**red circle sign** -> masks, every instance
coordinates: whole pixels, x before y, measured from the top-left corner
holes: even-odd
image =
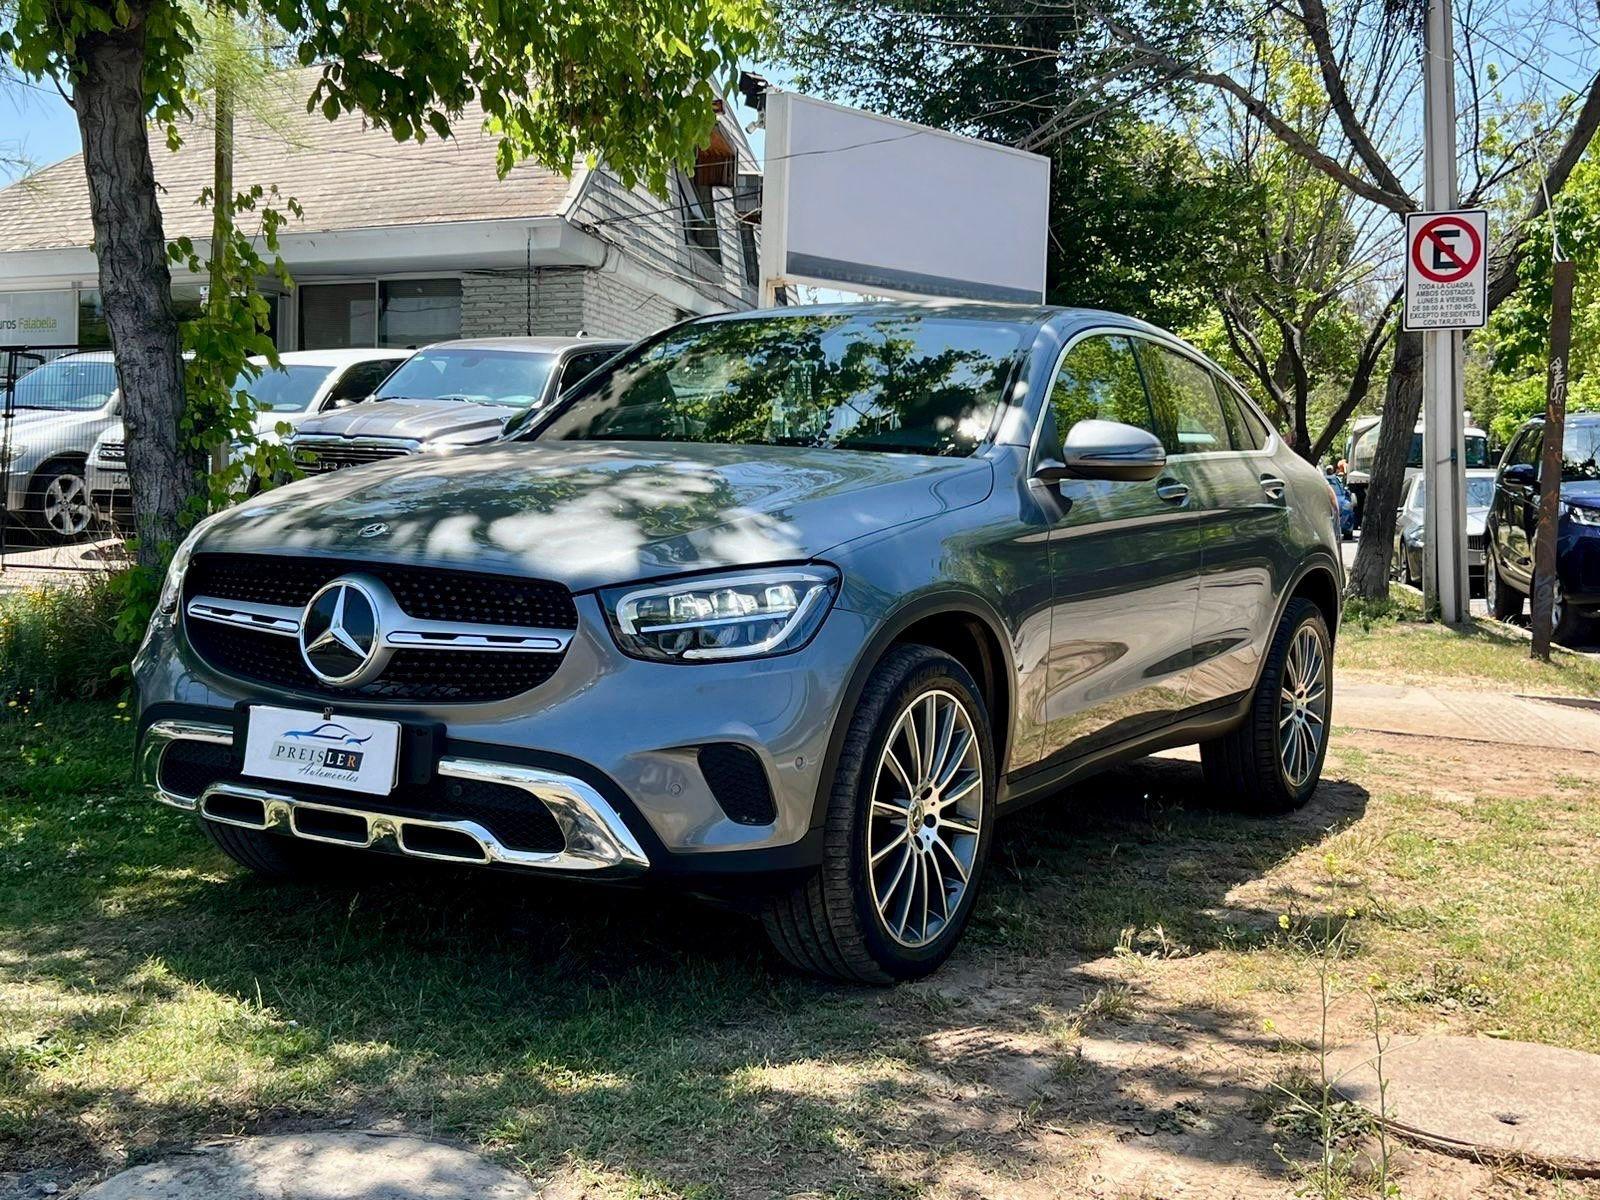
[[[1427,222],[1421,226],[1412,242],[1411,252],[1412,264],[1425,279],[1438,283],[1453,283],[1465,278],[1478,264],[1482,255],[1482,240],[1472,224],[1457,216],[1443,216]],[[1465,232],[1469,245],[1465,253],[1457,251],[1448,240],[1436,235],[1442,226]],[[1424,261],[1423,250],[1425,245],[1431,245],[1434,250],[1433,259],[1443,258],[1449,265],[1442,269],[1436,269]]]

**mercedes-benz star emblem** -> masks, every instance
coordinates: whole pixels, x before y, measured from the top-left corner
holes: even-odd
[[[378,674],[388,657],[382,638],[379,615],[383,605],[376,590],[382,586],[366,578],[342,577],[329,582],[314,595],[304,611],[299,638],[303,661],[319,680],[335,686],[357,686]]]
[[[389,526],[384,522],[379,521],[371,523],[361,528],[358,532],[358,536],[364,539],[369,539],[383,536],[389,532]]]

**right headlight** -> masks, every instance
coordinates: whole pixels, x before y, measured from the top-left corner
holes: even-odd
[[[1600,509],[1596,509],[1574,504],[1563,504],[1563,511],[1574,523],[1592,526],[1600,525]]]
[[[168,567],[159,596],[157,607],[161,613],[170,614],[176,610],[181,595],[184,578],[191,560],[196,542],[205,529],[223,514],[215,513],[200,520],[185,538],[173,555]]]
[[[630,656],[649,660],[687,662],[762,657],[786,653],[802,648],[818,630],[838,589],[839,572],[833,567],[818,564],[777,566],[640,587],[610,589],[600,594],[619,647]]]

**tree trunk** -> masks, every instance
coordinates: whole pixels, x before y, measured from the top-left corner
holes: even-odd
[[[1366,495],[1359,548],[1348,584],[1351,595],[1372,599],[1387,598],[1390,567],[1398,506],[1405,467],[1422,402],[1422,339],[1419,333],[1400,333],[1398,337],[1381,417],[1381,430]]]
[[[183,404],[183,369],[164,234],[148,140],[143,79],[146,55],[143,23],[135,21],[131,28],[87,36],[80,41],[81,73],[75,81],[74,101],[82,138],[103,307],[112,342],[121,392],[139,564],[158,568],[180,537],[180,512],[198,489],[201,455],[181,445],[179,420]]]

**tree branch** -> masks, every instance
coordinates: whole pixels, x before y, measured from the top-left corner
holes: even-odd
[[[1310,457],[1313,462],[1319,460],[1328,450],[1334,438],[1366,397],[1378,361],[1385,347],[1395,331],[1394,316],[1403,297],[1403,289],[1397,288],[1391,295],[1383,310],[1377,315],[1359,354],[1356,367],[1344,398],[1330,417],[1323,431],[1313,442]]]
[[[1202,70],[1196,63],[1186,63],[1155,47],[1118,22],[1108,21],[1110,32],[1134,53],[1176,78],[1183,78],[1215,88],[1233,97],[1260,122],[1268,127],[1286,147],[1323,173],[1362,198],[1401,214],[1414,210],[1417,204],[1402,191],[1397,193],[1354,174],[1341,163],[1321,150],[1259,98],[1229,75]]]

